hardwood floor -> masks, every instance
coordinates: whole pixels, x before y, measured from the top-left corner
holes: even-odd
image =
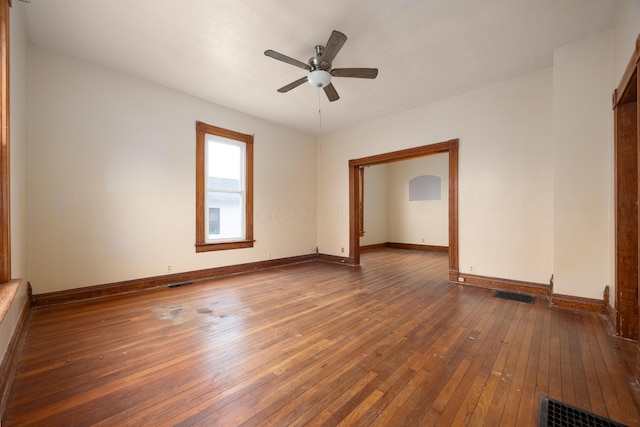
[[[630,425],[640,425],[640,409],[630,383],[632,361],[625,357],[624,342],[608,335],[606,322],[598,316],[546,307],[546,300],[537,299],[535,305],[494,298],[493,291],[448,283],[447,253],[388,249],[362,253],[361,268],[315,262],[252,273],[176,288],[163,288],[127,295],[34,310],[2,425],[99,426],[148,425],[152,426],[319,425],[439,425],[536,426],[540,394]]]

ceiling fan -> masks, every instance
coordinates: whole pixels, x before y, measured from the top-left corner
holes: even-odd
[[[331,82],[331,77],[345,77],[375,79],[378,73],[378,69],[374,68],[332,68],[332,62],[348,38],[341,32],[334,30],[324,47],[320,45],[315,46],[315,55],[309,59],[308,63],[304,63],[280,53],[272,50],[266,50],[264,54],[270,57],[309,71],[308,75],[284,86],[277,91],[281,93],[285,93],[297,87],[306,82],[317,88],[323,88],[329,100],[333,102],[339,99],[339,95]]]

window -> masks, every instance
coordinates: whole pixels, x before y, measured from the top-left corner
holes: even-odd
[[[220,235],[220,208],[210,207],[209,210],[209,232],[208,230],[209,235]]]
[[[253,247],[253,136],[220,128],[200,122],[196,122],[196,173],[197,177],[196,190],[196,252]]]

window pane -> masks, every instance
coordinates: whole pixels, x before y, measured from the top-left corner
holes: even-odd
[[[237,187],[233,189],[239,189],[242,182],[244,163],[244,144],[213,135],[207,135],[207,146],[208,162],[207,169],[209,179],[213,178],[226,181],[227,186],[234,182]]]
[[[209,208],[209,235],[220,235],[220,208]]]
[[[212,220],[211,214],[211,210],[217,210],[218,224],[218,233],[212,233],[209,229],[209,239],[239,239],[244,237],[243,231],[244,227],[243,220],[244,216],[243,214],[244,198],[241,193],[233,193],[209,191],[207,200],[210,214],[209,219],[210,224]]]
[[[241,183],[238,179],[222,178],[211,176],[208,177],[207,188],[210,190],[233,191],[238,193],[241,189]]]
[[[245,215],[244,192],[244,169],[245,143],[214,135],[206,134],[207,152],[207,199],[206,204],[209,211],[209,227],[207,240],[211,241],[235,239],[244,239],[244,219]],[[216,211],[217,220],[211,218],[212,210]]]

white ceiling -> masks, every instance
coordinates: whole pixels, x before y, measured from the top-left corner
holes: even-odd
[[[31,0],[30,4],[14,1],[14,6],[23,8],[29,41],[39,46],[80,58],[237,110],[312,134],[325,134],[377,119],[542,69],[551,65],[553,49],[611,28],[619,8],[619,0],[328,0],[321,1],[292,0]],[[305,75],[306,71],[265,56],[263,52],[269,48],[307,63],[316,44],[324,45],[333,29],[346,33],[348,40],[333,62],[334,68],[357,67],[376,67],[380,72],[376,80],[341,78],[332,80],[342,99],[330,104],[322,91],[305,84],[285,94],[275,90]],[[318,113],[319,104],[322,111],[321,127]]]

